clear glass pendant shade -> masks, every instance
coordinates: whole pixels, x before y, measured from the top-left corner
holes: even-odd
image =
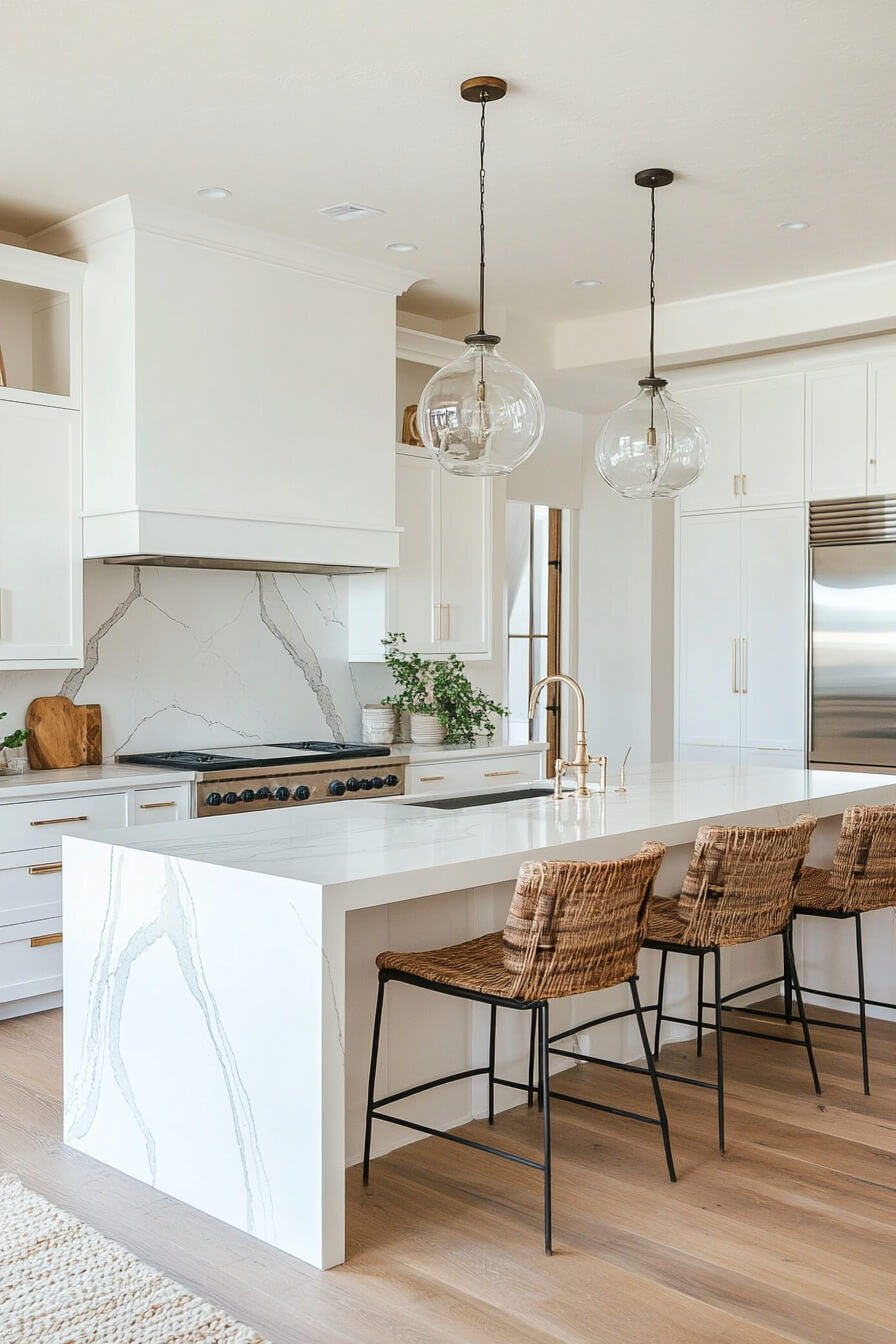
[[[462,356],[436,373],[423,390],[418,402],[417,421],[423,442],[443,468],[457,476],[489,476],[509,473],[535,452],[544,431],[544,403],[536,386],[526,374],[497,354],[492,342],[471,343]]]
[[[692,414],[668,395],[664,388],[643,387],[637,396],[612,414],[601,429],[596,444],[595,461],[600,474],[611,488],[628,498],[673,498],[699,478],[706,464],[707,448],[705,433]]]

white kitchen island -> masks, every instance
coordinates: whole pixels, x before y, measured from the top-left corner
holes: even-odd
[[[677,891],[699,823],[787,824],[803,811],[819,816],[812,861],[828,863],[845,805],[896,802],[896,777],[709,764],[676,764],[630,772],[629,792],[555,803],[549,796],[454,812],[373,800],[206,819],[64,840],[65,1141],[73,1147],[321,1268],[344,1260],[345,1167],[359,1160],[378,951],[443,945],[501,928],[521,861],[552,857],[602,859],[634,852],[646,838],[670,847],[658,884],[659,895]],[[388,993],[379,1094],[484,1061],[488,1014],[476,1006],[393,983]],[[462,1124],[486,1108],[481,1078],[409,1099],[404,1115],[447,1127]],[[728,954],[728,989],[779,969],[778,939]],[[628,1022],[592,1032],[591,1048],[609,1057],[632,1059],[640,1053]],[[499,1035],[499,1071],[524,1068],[526,1024],[513,1021]],[[671,1012],[685,1006],[692,959],[678,957],[666,991]],[[379,1124],[373,1154],[412,1140],[410,1132]],[[646,1002],[653,996],[654,961],[645,953],[640,967]],[[568,1001],[552,1008],[552,1027],[573,1022]],[[499,1089],[499,1105],[519,1105],[519,1094]],[[617,1007],[610,990],[592,1015]],[[576,1018],[583,1021],[590,1006],[576,1001]]]

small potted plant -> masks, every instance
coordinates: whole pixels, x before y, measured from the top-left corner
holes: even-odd
[[[0,771],[18,772],[24,769],[24,760],[20,757],[12,757],[8,754],[23,746],[30,733],[29,729],[17,729],[12,733],[0,738]],[[5,718],[7,712],[0,712],[0,719]]]
[[[406,649],[406,635],[390,632],[384,641],[385,661],[395,681],[396,693],[383,699],[382,704],[411,713],[411,741],[418,743],[434,744],[441,743],[474,745],[476,735],[482,735],[491,740],[495,730],[495,718],[506,715],[508,711],[472,685],[466,674],[463,662],[453,653],[443,660],[426,659]]]

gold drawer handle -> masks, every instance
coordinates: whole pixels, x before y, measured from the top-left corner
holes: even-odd
[[[89,818],[85,815],[74,816],[55,818],[43,820],[32,820],[29,824],[33,827],[64,824],[78,822],[86,822]]]
[[[53,862],[29,866],[28,870],[30,875],[41,875],[61,872],[63,866],[61,861]]]
[[[505,770],[485,772],[483,777],[487,778],[491,777],[510,776],[517,775],[521,772],[517,769]]]
[[[420,782],[431,782],[442,781],[445,777],[441,775],[437,776],[430,776],[420,777]]]
[[[146,804],[140,804],[139,806],[141,810],[148,810],[162,808],[176,807],[177,803],[175,799],[168,801],[154,802]]]
[[[61,943],[63,939],[63,934],[60,932],[56,933],[32,937],[29,945],[33,948],[47,946],[52,944]]]

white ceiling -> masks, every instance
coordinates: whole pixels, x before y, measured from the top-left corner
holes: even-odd
[[[642,305],[646,280],[647,197],[630,183],[637,168],[668,165],[681,177],[659,196],[659,296],[665,301],[848,268],[894,257],[896,106],[892,90],[895,0],[376,0],[189,0],[4,0],[0,76],[0,228],[25,234],[125,192],[200,210],[369,257],[386,258],[385,242],[410,239],[420,248],[408,264],[430,276],[402,300],[406,310],[445,318],[473,307],[476,279],[477,109],[457,96],[460,79],[483,72],[505,76],[512,94],[489,113],[489,294],[496,303],[534,317],[561,319]],[[315,209],[347,199],[382,208],[386,214],[353,223],[327,222]],[[233,190],[230,202],[199,202],[193,189],[219,183]],[[784,234],[776,225],[789,217],[812,222],[806,233]],[[580,291],[571,282],[586,275],[604,281],[601,289]]]

